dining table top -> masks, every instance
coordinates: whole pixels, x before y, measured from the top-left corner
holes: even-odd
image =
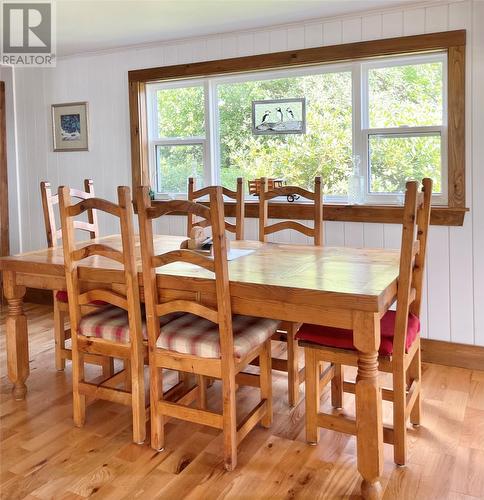
[[[374,312],[386,310],[390,302],[394,301],[399,268],[399,250],[300,245],[241,240],[229,242],[232,250],[248,250],[252,252],[229,260],[229,276],[231,287],[240,286],[262,287],[268,298],[290,294],[311,294],[321,302],[330,305],[343,301],[345,306],[351,301],[355,301],[361,309]],[[0,270],[8,270],[20,273],[64,277],[64,262],[62,246],[0,258]],[[202,284],[208,280],[213,282],[213,274],[205,269],[186,263],[171,263],[158,270],[158,286],[174,286],[178,278]],[[97,280],[102,272],[103,281],[123,282],[124,278],[121,264],[101,256],[91,256],[83,261],[80,267],[80,278],[87,280]],[[155,254],[160,254],[180,248],[181,243],[187,237],[168,235],[154,235]],[[121,237],[117,234],[78,243],[79,247],[97,242],[122,250]],[[142,281],[139,237],[136,235],[136,256]]]

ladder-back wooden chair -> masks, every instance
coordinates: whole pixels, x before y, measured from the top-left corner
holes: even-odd
[[[189,201],[170,201],[152,207],[147,186],[138,189],[137,199],[143,266],[143,276],[148,332],[150,374],[151,446],[157,450],[162,450],[165,442],[164,425],[166,419],[173,417],[221,429],[224,437],[224,461],[226,469],[232,470],[237,464],[237,445],[259,421],[265,428],[272,424],[272,405],[270,339],[279,324],[274,320],[236,315],[232,317],[230,296],[222,187],[208,187],[210,207]],[[152,220],[173,212],[181,212],[194,215],[209,222],[204,225],[212,227],[213,257],[191,250],[180,249],[157,255],[153,244]],[[156,275],[155,269],[176,262],[192,264],[197,271],[202,268],[209,272],[203,294],[188,292],[183,296],[162,297],[157,288],[157,279],[163,281],[163,275]],[[205,385],[199,383],[192,388],[188,387],[175,401],[167,399],[163,394],[163,372],[167,369],[176,370],[214,379],[220,379],[222,383],[223,403],[222,415],[206,408],[204,395]],[[262,399],[240,424],[236,424],[236,383],[241,383],[236,376],[256,357],[260,358],[260,374],[258,382]],[[183,312],[182,316],[160,329],[158,318],[163,314]],[[198,400],[198,409],[187,405]]]
[[[65,319],[69,312],[67,291],[53,291],[54,320],[55,356],[56,370],[63,370],[65,367],[65,359],[71,359],[71,350],[66,348],[66,340],[70,338],[70,329],[65,329]],[[40,185],[42,203],[47,243],[49,248],[56,248],[61,245],[62,233],[62,229],[58,227],[56,222],[55,211],[59,202],[58,193],[52,194],[50,182],[42,181]],[[90,240],[99,237],[97,217],[95,210],[87,210],[87,222],[83,221],[74,221],[74,229],[89,233]],[[92,179],[84,179],[84,191],[70,188],[70,196],[77,199],[83,200],[94,197],[94,188]],[[90,356],[85,360],[91,363],[102,365],[105,375],[112,370],[112,364],[110,360],[99,356]],[[90,307],[91,306],[86,306],[86,310]]]
[[[316,177],[314,183],[314,191],[307,190],[297,186],[285,186],[268,190],[268,183],[266,178],[261,178],[259,198],[259,240],[265,243],[268,235],[287,229],[291,229],[313,238],[314,245],[323,245],[323,201],[321,181],[321,177]],[[288,372],[288,400],[290,406],[295,406],[299,401],[299,385],[304,382],[304,368],[299,368],[298,344],[295,337],[300,324],[296,323],[284,322],[281,326],[280,331],[273,336],[274,341],[287,341],[287,360],[276,358],[272,358],[273,369]],[[292,220],[268,224],[268,201],[277,197],[285,197],[296,194],[307,200],[313,202],[313,228]]]
[[[135,245],[133,229],[133,213],[129,187],[118,187],[118,204],[98,198],[88,198],[76,204],[72,204],[69,187],[59,187],[59,195],[67,289],[71,327],[72,356],[73,400],[74,422],[76,426],[83,426],[85,421],[86,396],[120,403],[131,407],[133,420],[133,442],[142,443],[145,438],[145,425],[144,356],[146,348],[143,342],[142,322],[135,252]],[[119,219],[122,244],[122,250],[100,243],[76,244],[74,236],[75,224],[74,218],[89,210],[99,210]],[[79,270],[84,260],[93,256],[101,257],[122,266],[124,273],[123,291],[113,290],[110,286],[83,289],[79,279]],[[85,380],[84,359],[87,354],[99,354],[111,358],[119,358],[125,361],[125,369],[99,382],[89,382]],[[93,301],[102,301],[108,305],[82,317],[81,307]],[[123,389],[115,388],[121,383],[125,384]]]
[[[235,234],[236,240],[244,240],[245,201],[243,178],[238,177],[237,182],[236,191],[223,187],[223,195],[231,199],[235,200],[235,225],[225,221],[225,229],[230,232]],[[207,196],[209,192],[209,187],[203,188],[196,190],[195,178],[188,178],[188,201],[196,201],[203,197]],[[191,236],[191,231],[194,226],[204,227],[205,221],[199,221],[202,223],[198,224],[194,215],[188,213],[187,220],[187,235]]]
[[[418,192],[418,184],[414,181],[407,181],[404,210],[396,311],[390,310],[381,317],[381,338],[379,364],[379,371],[393,374],[393,389],[383,389],[383,399],[393,402],[393,427],[384,427],[384,441],[394,445],[394,462],[399,465],[404,465],[406,460],[406,426],[408,418],[413,425],[420,425],[421,402],[421,364],[419,323],[427,238],[431,206],[432,181],[427,178],[423,180],[422,192]],[[355,433],[359,421],[342,415],[327,414],[318,411],[321,392],[325,385],[331,380],[332,405],[336,408],[343,408],[343,392],[355,394],[355,384],[344,380],[342,365],[357,366],[357,354],[353,346],[352,330],[348,330],[305,324],[299,330],[297,337],[305,352],[306,376],[306,425],[307,441],[316,445],[319,439],[318,426],[346,433]],[[329,362],[330,366],[321,374],[319,366],[323,362]]]

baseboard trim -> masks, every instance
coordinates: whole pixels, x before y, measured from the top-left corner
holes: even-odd
[[[480,346],[441,341],[428,339],[421,339],[422,361],[430,363],[440,364],[448,366],[459,367],[475,370],[484,370],[484,347]]]

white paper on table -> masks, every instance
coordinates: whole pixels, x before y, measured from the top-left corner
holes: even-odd
[[[255,252],[255,250],[251,249],[230,249],[228,253],[227,254],[227,260],[229,261],[237,259],[237,258],[245,256],[251,254]]]

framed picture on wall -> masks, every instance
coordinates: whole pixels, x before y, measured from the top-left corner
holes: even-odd
[[[88,151],[88,137],[89,133],[88,120],[88,102],[77,102],[71,103],[56,104],[52,105],[52,118],[53,150],[58,152],[61,151]]]
[[[252,134],[257,135],[292,134],[306,134],[306,102],[305,98],[289,98],[287,99],[265,100],[256,100],[252,102]]]

